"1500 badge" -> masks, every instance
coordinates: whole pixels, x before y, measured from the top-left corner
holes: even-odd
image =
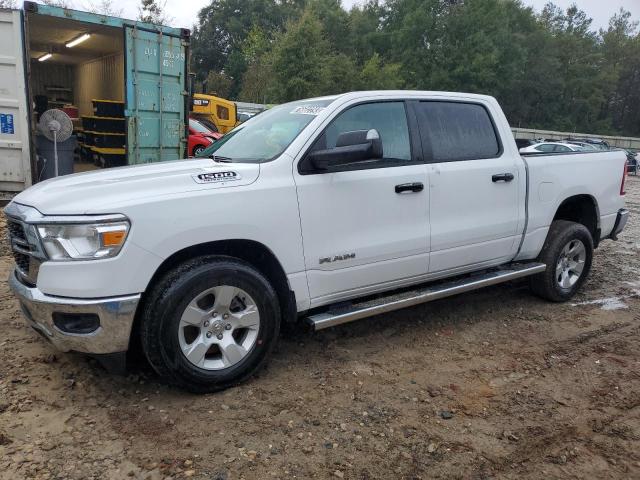
[[[357,258],[355,253],[349,253],[341,255],[337,255],[330,257],[319,258],[319,264],[321,265],[327,263],[331,263],[339,261],[343,261]]]
[[[204,184],[209,183],[219,183],[223,182],[236,181],[241,179],[241,176],[237,173],[233,171],[224,171],[222,172],[213,172],[197,174],[192,176],[192,177],[196,183]]]

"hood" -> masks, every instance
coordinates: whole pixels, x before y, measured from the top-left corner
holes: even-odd
[[[217,163],[210,159],[199,159],[174,161],[107,169],[64,176],[42,182],[26,190],[15,197],[14,202],[34,207],[46,215],[62,215],[106,213],[118,213],[114,208],[139,202],[146,198],[170,195],[199,190],[217,189],[238,187],[251,184],[257,180],[260,170],[260,164],[234,163]]]

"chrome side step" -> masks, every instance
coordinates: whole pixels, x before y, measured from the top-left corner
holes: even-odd
[[[342,304],[321,313],[310,315],[306,320],[316,331],[364,318],[428,302],[466,292],[543,272],[546,268],[546,264],[538,263],[527,263],[525,264],[513,264],[501,269],[479,274],[474,274],[457,280],[431,285],[414,290],[394,294],[359,303],[346,305]]]

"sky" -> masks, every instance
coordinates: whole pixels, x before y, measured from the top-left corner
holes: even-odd
[[[610,18],[622,8],[632,13],[632,19],[640,22],[640,0],[554,0],[553,3],[565,9],[574,3],[582,10],[584,10],[593,20],[592,26],[597,29],[607,27]],[[549,0],[523,0],[524,4],[533,6],[535,10],[540,11]]]
[[[640,21],[640,0],[554,0],[555,4],[563,8],[575,3],[593,19],[593,25],[594,29],[606,28],[609,18],[622,7],[631,12],[633,19]],[[210,0],[166,0],[166,11],[173,19],[171,26],[191,28],[197,19],[197,14],[202,7],[208,4]],[[125,18],[135,18],[137,14],[137,7],[140,1],[130,0],[114,0],[114,4],[123,9]],[[539,12],[549,0],[523,0],[523,4],[532,6]],[[362,3],[362,0],[342,0],[343,5],[348,8],[355,4]],[[80,7],[85,4],[88,0],[71,0]]]

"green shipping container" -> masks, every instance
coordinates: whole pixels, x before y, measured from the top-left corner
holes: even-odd
[[[125,114],[127,118],[128,134],[127,144],[129,155],[129,163],[145,163],[160,160],[175,160],[184,157],[185,133],[185,123],[188,113],[186,106],[187,83],[186,58],[188,45],[183,36],[171,35],[134,26],[125,25],[126,37],[125,78],[127,78],[126,87]]]

